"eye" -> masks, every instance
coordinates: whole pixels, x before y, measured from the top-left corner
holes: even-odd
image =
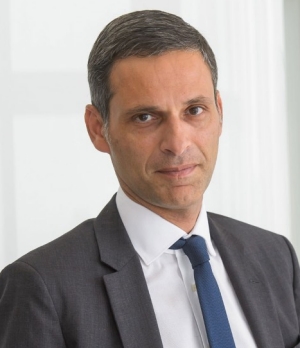
[[[136,116],[135,120],[140,123],[145,123],[151,121],[153,118],[153,116],[149,114],[142,114],[137,116]]]
[[[194,106],[190,108],[189,107],[188,112],[189,114],[195,116],[199,115],[203,112],[203,108],[199,106]]]

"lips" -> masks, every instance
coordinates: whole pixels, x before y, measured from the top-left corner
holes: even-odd
[[[183,177],[187,176],[193,172],[197,165],[195,164],[188,164],[186,165],[164,168],[157,171],[159,173],[163,174],[167,176],[174,177]]]

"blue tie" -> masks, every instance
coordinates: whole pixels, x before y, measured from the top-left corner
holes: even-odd
[[[188,257],[194,270],[194,276],[205,325],[208,339],[211,348],[235,348],[235,345],[231,330],[224,305],[219,288],[212,272],[206,245],[205,240],[199,236],[194,235],[187,239],[180,239],[169,248],[172,249],[178,249],[182,248],[184,252]]]

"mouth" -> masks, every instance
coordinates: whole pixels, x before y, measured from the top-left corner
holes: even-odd
[[[173,167],[169,167],[158,170],[157,172],[166,176],[172,177],[181,178],[185,177],[191,174],[195,169],[197,165],[195,164],[189,164],[180,166]]]

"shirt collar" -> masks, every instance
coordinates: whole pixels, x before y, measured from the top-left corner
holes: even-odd
[[[165,252],[180,238],[188,238],[192,235],[197,235],[201,236],[205,239],[208,251],[212,257],[216,255],[210,236],[207,214],[203,203],[202,208],[193,230],[188,234],[178,227],[141,205],[134,202],[119,188],[116,199],[117,206],[120,216],[133,245],[140,257],[147,266],[154,261]]]

